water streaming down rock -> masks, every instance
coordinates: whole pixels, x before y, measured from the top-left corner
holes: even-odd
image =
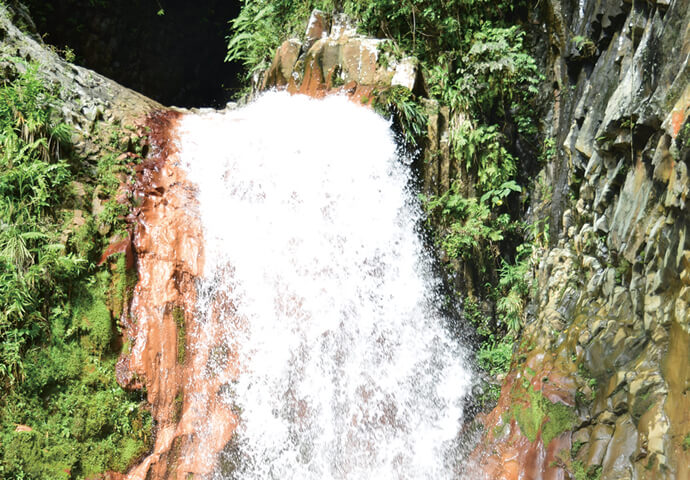
[[[205,238],[203,278],[198,283],[197,320],[201,328],[193,333],[194,357],[207,363],[198,375],[222,382],[221,399],[241,418],[232,446],[219,458],[206,459],[216,464],[215,479],[440,479],[453,477],[463,398],[471,381],[458,340],[448,333],[438,309],[437,285],[417,231],[421,213],[410,185],[409,168],[398,154],[387,121],[340,96],[319,100],[273,92],[241,110],[186,115],[179,123],[180,163],[198,189],[199,210]],[[198,433],[211,443],[216,426],[211,420]],[[200,391],[193,401],[200,408],[210,400]]]

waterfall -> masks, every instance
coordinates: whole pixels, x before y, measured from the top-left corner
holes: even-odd
[[[220,399],[240,419],[231,444],[215,461],[215,479],[261,480],[272,479],[454,479],[463,400],[471,383],[461,344],[447,331],[430,256],[425,250],[417,230],[423,215],[411,185],[409,163],[397,149],[388,121],[338,95],[319,100],[272,91],[242,109],[187,114],[178,127],[180,164],[197,188],[198,210],[204,233],[204,275],[198,282],[197,315],[200,326],[191,343],[205,364],[196,374],[221,382]],[[200,426],[200,436],[213,437],[214,421]],[[210,400],[199,391],[198,406]]]

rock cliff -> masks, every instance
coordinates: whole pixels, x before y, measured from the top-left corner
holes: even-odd
[[[687,194],[690,147],[690,7],[689,1],[577,2],[546,1],[542,11],[547,73],[552,101],[544,123],[547,136],[554,138],[557,151],[541,174],[551,188],[533,205],[533,214],[550,216],[552,245],[544,249],[537,273],[537,285],[519,349],[514,355],[511,372],[504,382],[498,407],[485,419],[486,431],[479,448],[487,478],[690,479],[690,372],[689,259]],[[566,405],[560,416],[549,409],[550,405]],[[555,437],[546,433],[560,421]]]

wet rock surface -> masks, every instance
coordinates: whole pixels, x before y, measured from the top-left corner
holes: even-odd
[[[304,94],[318,98],[330,93],[343,92],[362,104],[370,104],[380,91],[398,85],[404,86],[411,90],[422,89],[421,75],[412,59],[396,59],[385,52],[385,41],[362,36],[356,33],[355,28],[344,15],[330,19],[322,12],[314,10],[308,23],[304,44],[296,39],[289,39],[279,47],[268,70],[254,80],[254,88],[259,91],[273,88],[286,89],[290,92]]]
[[[200,379],[199,371],[205,369],[209,353],[195,348],[190,338],[199,334],[196,319],[196,279],[201,275],[203,267],[202,230],[195,212],[196,190],[176,164],[178,160],[175,144],[175,131],[178,112],[169,110],[156,112],[148,117],[147,124],[151,130],[153,152],[141,166],[134,190],[140,205],[131,214],[135,227],[134,242],[139,280],[135,288],[131,310],[132,321],[125,325],[125,335],[132,345],[130,352],[122,356],[118,365],[119,383],[135,388],[144,388],[158,427],[153,451],[125,477],[134,480],[172,478],[186,478],[190,475],[208,474],[212,465],[206,461],[228,444],[236,423],[235,415],[228,408],[215,402],[220,385]],[[199,424],[210,419],[218,426],[211,442],[202,442],[198,435]],[[196,400],[205,393],[209,401],[203,404]]]
[[[690,431],[690,350],[687,343],[690,326],[687,307],[689,243],[686,239],[689,220],[687,207],[690,112],[690,2],[570,2],[553,0],[546,3],[549,81],[553,86],[553,101],[546,128],[560,147],[557,157],[543,171],[554,189],[546,207],[551,213],[552,245],[544,251],[537,278],[538,285],[519,351],[514,355],[511,375],[519,378],[532,370],[535,378],[548,377],[548,385],[567,394],[557,401],[567,404],[570,396],[577,418],[567,435],[572,442],[558,446],[551,457],[553,440],[535,462],[516,462],[514,458],[529,454],[535,443],[525,443],[524,432],[499,428],[516,400],[507,379],[497,408],[485,420],[487,434],[480,445],[482,470],[487,478],[518,478],[689,479],[690,452],[681,446]],[[540,355],[544,358],[530,364],[529,358]]]

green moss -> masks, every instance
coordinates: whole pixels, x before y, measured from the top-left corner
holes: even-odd
[[[185,360],[186,350],[186,330],[185,323],[184,312],[181,307],[176,306],[173,310],[173,318],[175,322],[177,329],[177,360],[179,364],[183,364]]]
[[[110,309],[115,319],[120,319],[127,306],[130,303],[134,286],[136,285],[137,277],[136,271],[127,269],[126,260],[126,256],[123,252],[115,255],[116,259],[112,279],[110,291],[108,297]]]
[[[576,425],[577,417],[572,408],[564,404],[550,402],[540,391],[536,391],[531,385],[512,394],[516,400],[510,411],[511,415],[517,422],[523,435],[533,442],[537,439],[540,432],[544,445],[548,446],[551,441],[563,433],[570,430]]]
[[[89,213],[84,223],[76,229],[74,233],[70,237],[68,243],[71,249],[77,253],[82,258],[88,259],[93,257],[96,248],[97,230],[93,218]]]
[[[582,447],[585,443],[580,441],[575,441],[572,445],[570,455],[571,453],[571,458],[575,458],[579,452]]]
[[[530,388],[528,391],[529,398],[526,404],[517,404],[512,407],[512,415],[518,424],[523,435],[533,442],[536,440],[540,427],[544,419],[544,413],[541,404],[541,394]]]
[[[591,466],[588,470],[584,463],[580,461],[576,461],[572,463],[571,468],[572,478],[575,480],[600,480],[602,472],[602,466]]]
[[[74,343],[63,348],[41,349],[26,357],[27,377],[20,390],[12,392],[0,411],[0,471],[8,478],[21,478],[22,473],[31,478],[84,478],[107,470],[124,471],[138,458],[150,448],[152,423],[150,414],[139,406],[139,395],[126,392],[117,385],[114,376],[115,355],[103,360],[87,354]],[[14,432],[16,422],[33,427],[33,432]],[[65,471],[70,471],[72,476],[62,476]]]
[[[182,415],[182,411],[184,402],[184,394],[179,391],[175,398],[173,406],[174,412],[174,416],[173,418],[176,423],[181,419]]]
[[[72,325],[84,334],[81,339],[83,347],[96,354],[103,354],[109,350],[112,337],[112,323],[111,314],[106,302],[106,286],[109,282],[109,273],[105,271],[100,273],[83,287],[80,291],[78,297],[75,298]]]
[[[690,433],[686,434],[682,442],[682,447],[684,451],[686,451],[690,449]]]
[[[549,445],[552,440],[560,435],[564,432],[571,430],[575,425],[577,418],[572,408],[562,403],[552,403],[547,400],[546,407],[546,421],[542,428],[542,439],[545,445]]]

